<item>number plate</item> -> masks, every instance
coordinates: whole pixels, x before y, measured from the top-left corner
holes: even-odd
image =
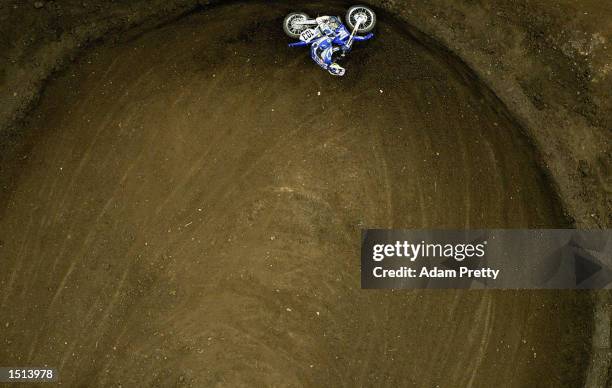
[[[314,30],[312,29],[307,29],[301,33],[300,38],[301,41],[308,42],[314,38],[315,36],[316,35]]]

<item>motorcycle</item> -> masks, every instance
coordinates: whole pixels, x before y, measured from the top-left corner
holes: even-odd
[[[291,13],[284,18],[283,28],[286,35],[300,41],[289,44],[290,47],[310,46],[311,58],[321,67],[327,70],[333,75],[341,76],[345,74],[345,70],[335,61],[338,53],[343,58],[350,52],[354,42],[368,40],[374,37],[372,31],[376,24],[376,15],[373,10],[366,6],[358,5],[349,8],[346,13],[345,18],[348,28],[342,22],[340,17],[330,16],[320,16],[314,19],[310,18],[307,14],[300,12]],[[362,36],[356,34],[367,34]]]

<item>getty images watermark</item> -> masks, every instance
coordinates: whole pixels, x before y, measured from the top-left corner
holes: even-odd
[[[383,230],[374,229],[362,231],[361,278],[362,288],[475,288],[502,289],[593,289],[610,288],[612,284],[612,233],[608,230],[596,230],[584,231],[564,229],[508,230]]]

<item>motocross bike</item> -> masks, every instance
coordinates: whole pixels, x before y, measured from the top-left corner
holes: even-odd
[[[299,12],[291,13],[284,18],[283,29],[288,36],[300,41],[288,45],[291,47],[310,46],[311,58],[324,69],[328,70],[332,75],[343,76],[346,70],[335,62],[338,53],[342,57],[346,56],[351,49],[354,42],[368,40],[375,36],[370,32],[374,29],[376,22],[376,16],[373,10],[363,5],[351,6],[347,11],[345,19],[348,27],[343,24],[340,17],[328,16],[322,16],[312,19],[306,14]],[[367,34],[362,36],[356,34]]]

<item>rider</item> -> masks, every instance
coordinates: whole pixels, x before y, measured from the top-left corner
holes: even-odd
[[[359,36],[353,35],[351,40],[351,34],[338,17],[328,16],[321,16],[316,19],[321,36],[314,38],[311,43],[311,57],[321,67],[333,75],[342,76],[345,74],[345,69],[334,61],[336,54],[340,51],[343,58],[351,49],[353,41],[358,41],[367,40],[373,37],[371,33],[365,36]],[[289,46],[302,46],[308,44],[304,42],[296,42]]]
[[[342,51],[341,56],[342,58],[349,52],[351,48],[347,41],[350,34],[344,25],[336,17],[325,16],[316,18],[320,30],[323,35],[315,40],[311,47],[311,56],[322,68],[327,69],[332,75],[343,76],[345,73],[345,69],[334,61],[334,56],[337,52]]]

